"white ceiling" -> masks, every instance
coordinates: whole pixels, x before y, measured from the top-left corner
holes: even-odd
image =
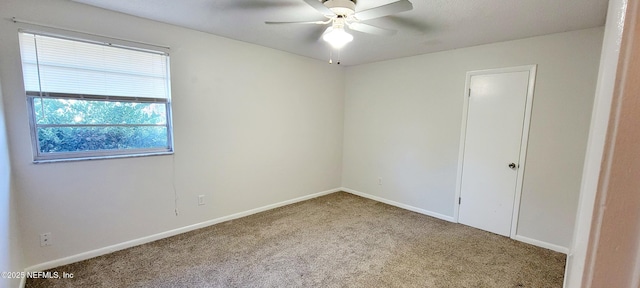
[[[394,36],[376,36],[353,31],[354,40],[341,50],[342,65],[354,65],[390,59],[541,35],[595,27],[604,25],[608,0],[411,0],[414,10],[363,22],[377,26],[399,30]],[[329,46],[319,39],[326,26],[316,25],[265,25],[264,21],[293,21],[326,20],[318,12],[301,0],[87,0],[72,0],[82,3],[189,28],[297,54],[325,61],[329,59]],[[362,10],[390,3],[396,0],[358,0],[356,11]]]

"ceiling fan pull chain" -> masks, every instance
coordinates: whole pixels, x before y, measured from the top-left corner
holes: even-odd
[[[330,51],[329,64],[333,64],[332,57],[332,49],[328,50]]]

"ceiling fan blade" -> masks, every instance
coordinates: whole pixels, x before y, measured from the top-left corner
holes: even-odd
[[[322,24],[327,24],[330,22],[328,21],[266,21],[265,24]]]
[[[349,25],[347,26],[353,30],[365,33],[377,35],[389,36],[393,35],[397,33],[397,30],[396,30],[381,28],[367,24],[355,22],[356,23],[347,24]]]
[[[335,13],[325,6],[318,0],[304,0],[304,2],[305,2],[319,12],[324,15],[328,15],[331,16],[335,15]]]
[[[413,10],[413,4],[407,0],[401,0],[399,1],[377,7],[358,12],[354,16],[359,20],[367,20],[387,16],[393,14]]]

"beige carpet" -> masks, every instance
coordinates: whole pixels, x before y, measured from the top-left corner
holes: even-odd
[[[565,255],[511,240],[507,238],[465,226],[436,219],[349,194],[340,192],[231,221],[84,261],[49,270],[74,273],[74,279],[27,280],[27,287],[562,287]]]

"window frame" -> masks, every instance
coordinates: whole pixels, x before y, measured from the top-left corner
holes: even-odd
[[[150,53],[166,55],[166,72],[167,98],[135,97],[63,93],[56,93],[40,91],[25,91],[30,129],[33,159],[34,164],[42,163],[76,161],[154,156],[159,155],[170,155],[174,153],[171,90],[170,63],[169,53],[165,52],[143,48],[137,48],[135,43],[131,43],[131,46],[127,46],[127,41],[122,40],[125,44],[114,44],[110,42],[72,37],[56,34],[36,32],[31,30],[19,30],[19,33],[25,33],[57,38],[65,40],[83,42],[91,44],[115,47]],[[37,124],[34,100],[38,98],[62,99],[96,101],[142,103],[155,103],[164,104],[166,111],[165,115],[166,119],[165,124],[100,124],[94,125],[72,124]],[[167,147],[102,150],[94,150],[46,153],[41,151],[38,131],[43,125],[47,127],[120,127],[124,126],[131,127],[166,127],[167,135]]]

